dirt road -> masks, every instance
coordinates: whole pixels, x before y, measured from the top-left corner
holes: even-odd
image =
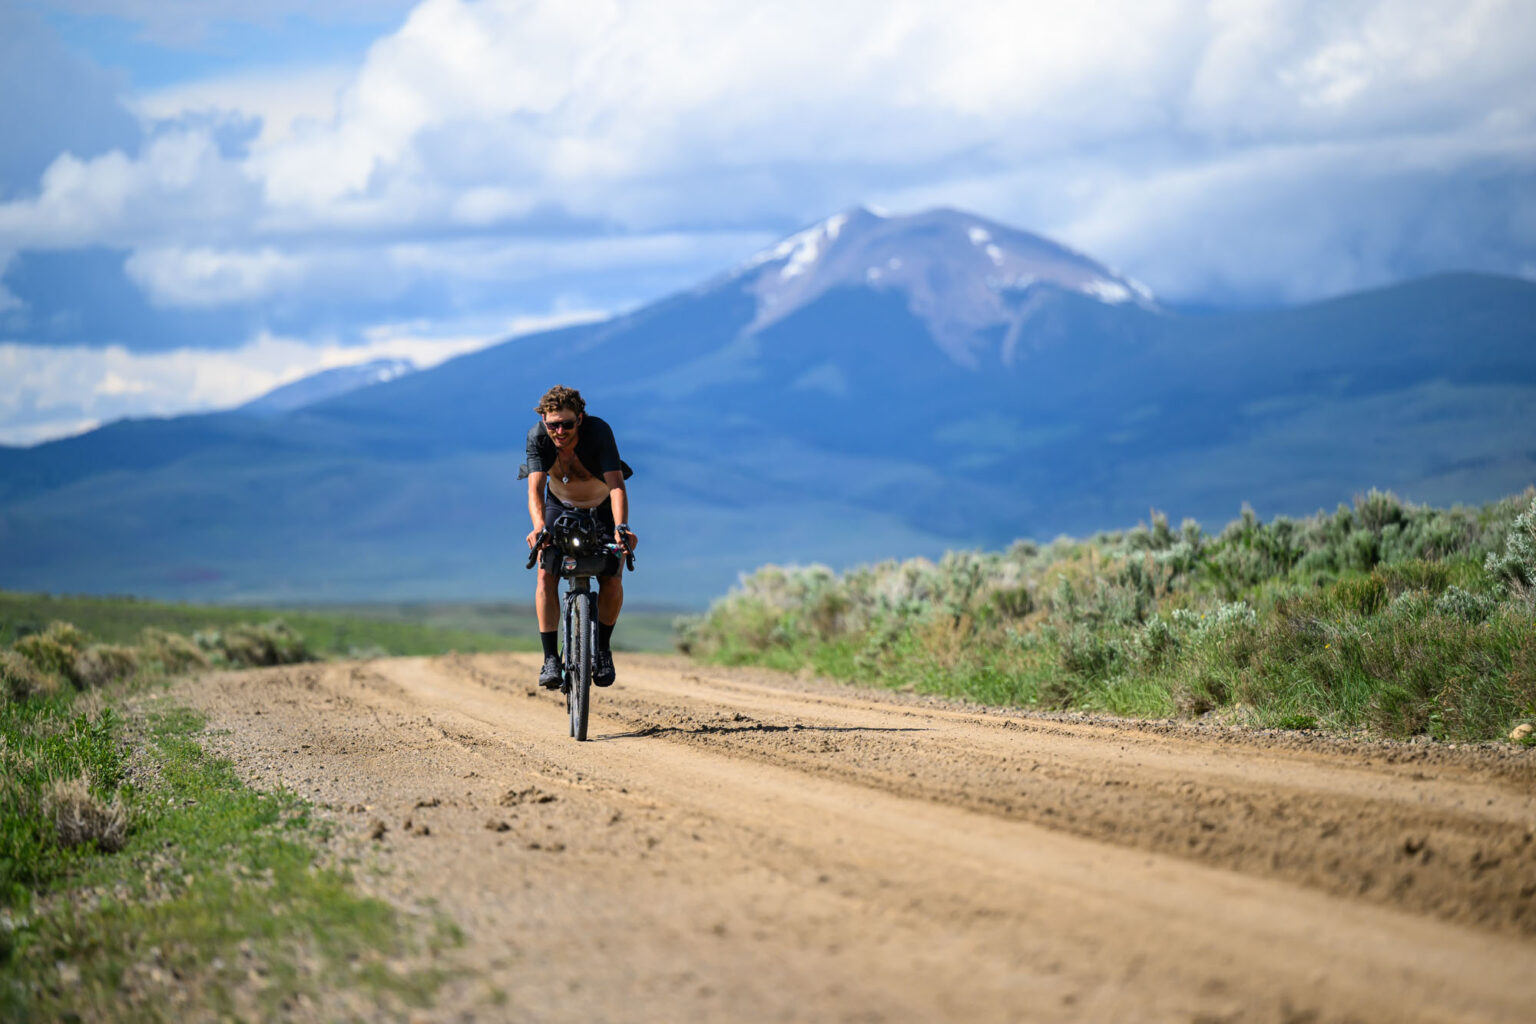
[[[655,657],[619,656],[620,684],[597,693],[590,744],[569,740],[562,698],[533,687],[534,657],[497,655],[309,666],[217,675],[184,684],[177,696],[209,713],[210,741],[258,785],[286,784],[333,811],[348,842],[386,866],[365,884],[407,908],[434,904],[464,929],[463,976],[448,984],[431,1016],[441,1020],[628,1021],[1524,1021],[1536,1019],[1536,751],[1373,745],[990,711]]]

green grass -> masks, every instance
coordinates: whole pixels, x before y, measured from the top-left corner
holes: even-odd
[[[366,1005],[392,1010],[426,1005],[442,978],[437,956],[459,940],[451,926],[428,931],[357,891],[346,867],[323,855],[327,826],[292,792],[259,793],[241,783],[229,762],[209,756],[198,743],[202,719],[145,694],[175,670],[218,664],[266,664],[307,658],[304,638],[285,630],[218,619],[122,616],[119,602],[53,603],[6,596],[28,616],[86,608],[93,626],[139,631],[140,646],[103,644],[79,627],[56,619],[0,651],[0,1019],[166,1020],[184,1016],[281,1018],[314,1011],[322,997],[355,989]],[[201,627],[202,647],[158,627]]]
[[[72,691],[46,698],[0,704],[0,764],[0,910],[0,1019],[169,1020],[189,1012],[174,993],[189,991],[194,1016],[251,1015],[277,1019],[338,985],[355,987],[372,1002],[409,1007],[427,1005],[443,974],[431,961],[459,939],[450,927],[420,935],[386,904],[358,895],[346,869],[326,863],[320,854],[325,828],[294,793],[261,793],[241,784],[228,762],[209,756],[196,741],[203,722],[184,708],[122,714],[110,707],[82,712]],[[45,810],[52,780],[88,774],[95,800],[117,799],[127,810],[126,842],[114,853],[92,842],[64,849]],[[389,967],[400,959],[420,966],[402,970]]]
[[[106,643],[133,643],[146,627],[187,634],[277,618],[303,636],[311,651],[326,656],[341,657],[372,654],[427,655],[456,650],[466,652],[534,649],[537,643],[519,636],[397,619],[313,611],[174,604],[119,597],[58,596],[0,591],[0,644],[11,643],[55,620],[68,621]]]
[[[514,602],[395,602],[388,603],[299,606],[298,611],[367,621],[415,625],[448,631],[460,631],[477,636],[488,635],[523,641],[522,649],[536,649],[539,643],[533,604]],[[623,651],[670,651],[674,649],[674,622],[680,610],[641,606],[626,606],[613,640],[615,649]]]
[[[1213,537],[1191,521],[1175,531],[1161,518],[1132,530],[1042,546],[1021,541],[1005,552],[950,552],[940,561],[890,562],[837,574],[823,567],[764,567],[680,633],[685,650],[707,660],[796,670],[808,666],[828,676],[996,704],[1097,710],[1144,717],[1208,715],[1265,728],[1363,730],[1385,736],[1464,740],[1502,739],[1516,723],[1536,718],[1536,492],[1475,509],[1429,510],[1374,491],[1328,515],[1263,523],[1249,512]]]
[[[158,628],[184,634],[279,618],[303,637],[312,652],[329,657],[375,654],[428,655],[452,652],[528,651],[539,647],[532,604],[502,603],[393,603],[277,608],[163,603],[129,597],[61,596],[0,591],[0,647],[58,620],[70,621],[104,643],[134,643],[145,628]],[[673,649],[673,611],[642,608],[626,608],[613,641],[617,650],[665,651]]]

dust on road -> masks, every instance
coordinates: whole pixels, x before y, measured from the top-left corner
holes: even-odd
[[[1532,751],[1353,743],[993,711],[655,657],[619,656],[620,684],[596,693],[589,744],[570,740],[562,698],[532,685],[539,664],[531,654],[372,661],[218,674],[182,684],[176,696],[209,714],[210,742],[257,785],[287,785],[332,811],[348,844],[384,866],[363,884],[407,909],[431,906],[455,920],[468,937],[432,1017],[446,1020],[1055,1021],[1526,1021],[1536,1009],[1536,755]]]

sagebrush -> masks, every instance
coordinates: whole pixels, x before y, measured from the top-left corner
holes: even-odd
[[[703,616],[679,622],[679,646],[711,660],[813,668],[829,674],[1001,703],[1100,709],[1137,715],[1233,715],[1260,726],[1366,728],[1397,736],[1485,739],[1503,735],[1515,721],[1535,716],[1536,491],[1477,508],[1432,509],[1374,490],[1329,513],[1264,521],[1250,509],[1214,536],[1192,520],[1175,529],[1160,514],[1130,530],[1041,545],[1024,540],[1001,552],[952,551],[939,560],[891,561],[838,574],[823,566],[760,568]]]

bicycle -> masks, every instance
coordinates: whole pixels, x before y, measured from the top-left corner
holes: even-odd
[[[568,581],[561,598],[559,649],[562,665],[561,691],[565,695],[570,719],[570,735],[580,742],[587,739],[592,680],[597,642],[597,619],[592,577],[616,574],[621,556],[630,571],[634,571],[634,554],[627,548],[604,537],[592,509],[564,510],[553,523],[540,532],[529,555],[526,568],[532,569],[546,549],[554,554],[552,569],[561,581]]]

